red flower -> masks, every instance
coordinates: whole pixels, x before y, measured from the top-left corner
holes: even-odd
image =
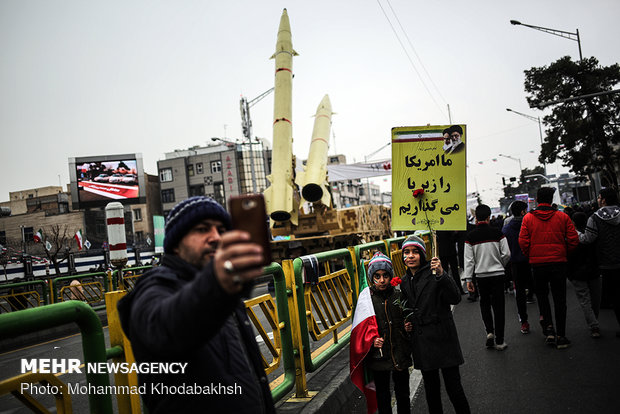
[[[420,195],[424,194],[424,190],[425,189],[421,188],[413,191],[413,197],[416,198]]]
[[[393,277],[390,282],[392,286],[397,286],[401,284],[402,283],[402,279],[398,277]]]

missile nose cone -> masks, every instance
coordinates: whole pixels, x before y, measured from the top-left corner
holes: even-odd
[[[328,94],[326,94],[321,101],[319,105],[318,110],[321,109],[323,109],[330,113],[332,112],[332,109],[330,100]]]
[[[279,27],[279,31],[286,31],[290,32],[290,23],[286,8],[285,10],[284,8],[281,18]]]

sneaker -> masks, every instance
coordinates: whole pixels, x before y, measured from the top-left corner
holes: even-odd
[[[521,328],[520,330],[522,334],[529,334],[530,332],[530,326],[528,322],[524,322],[521,324]]]
[[[533,297],[529,297],[526,299],[526,303],[528,304],[532,304],[536,303],[536,299]]]
[[[597,326],[595,326],[591,328],[591,337],[597,339],[601,337],[600,330],[601,329]]]
[[[494,348],[495,344],[495,337],[493,333],[488,333],[485,345],[488,349]]]
[[[501,351],[505,350],[507,348],[507,344],[504,342],[500,343],[502,344],[496,344],[495,347],[496,350]]]
[[[552,346],[556,346],[556,337],[555,332],[552,326],[548,326],[545,331],[545,344]]]
[[[567,338],[563,336],[559,336],[557,339],[557,346],[556,344],[557,349],[563,349],[568,348],[571,344],[571,343]]]

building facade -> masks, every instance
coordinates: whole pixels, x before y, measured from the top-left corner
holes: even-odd
[[[157,162],[161,190],[160,194],[163,213],[165,217],[175,204],[192,196],[205,195],[213,198],[226,208],[226,200],[231,196],[255,192],[262,193],[268,186],[266,177],[269,173],[269,167],[271,163],[271,150],[265,148],[264,141],[253,142],[250,149],[250,144],[233,142],[218,138],[212,138],[213,144],[203,147],[196,146],[186,150],[178,150],[165,154],[165,159]]]

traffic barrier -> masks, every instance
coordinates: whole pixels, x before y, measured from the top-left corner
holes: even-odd
[[[7,293],[0,295],[0,313],[7,313],[25,309],[48,305],[47,283],[43,281],[38,281],[13,283],[0,285],[1,289]]]

